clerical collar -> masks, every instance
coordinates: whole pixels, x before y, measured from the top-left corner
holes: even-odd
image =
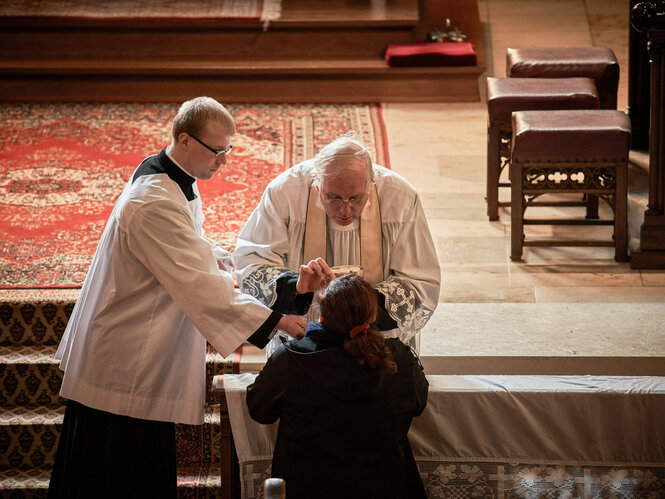
[[[183,167],[176,161],[170,153],[170,146],[167,146],[162,152],[167,158],[176,168],[165,168],[167,174],[173,181],[177,183],[185,195],[188,201],[192,201],[197,197],[192,187],[193,184],[196,180],[196,178],[187,173]],[[164,166],[169,166],[167,160]]]
[[[184,171],[168,154],[165,147],[157,156],[151,156],[142,162],[137,169],[132,179],[132,183],[138,178],[143,176],[159,174],[165,174],[178,185],[188,201],[192,201],[197,198],[193,188],[193,184],[196,179]]]
[[[171,146],[167,146],[164,150],[169,159],[184,173],[188,176],[195,180],[196,180],[194,176],[193,178],[178,162],[171,154]]]

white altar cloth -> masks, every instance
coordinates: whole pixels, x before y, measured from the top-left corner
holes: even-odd
[[[665,377],[585,376],[473,376],[429,375],[429,399],[424,413],[413,421],[409,437],[429,497],[448,496],[455,489],[458,494],[471,493],[471,487],[485,497],[508,497],[508,490],[521,495],[563,487],[579,497],[590,497],[602,490],[617,492],[635,490],[665,493]],[[259,497],[261,482],[268,474],[278,424],[260,425],[249,418],[245,398],[245,387],[255,379],[255,373],[223,376],[231,425],[240,464],[243,497]]]

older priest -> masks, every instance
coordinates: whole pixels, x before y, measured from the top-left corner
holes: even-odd
[[[304,161],[281,174],[268,185],[259,204],[240,233],[234,254],[238,282],[242,290],[256,297],[269,306],[279,305],[290,312],[304,314],[311,304],[312,296],[300,285],[302,278],[298,276],[300,266],[318,258],[323,259],[330,267],[349,266],[357,267],[340,269],[359,272],[375,288],[379,303],[379,312],[375,325],[387,337],[396,337],[415,346],[417,334],[430,318],[438,302],[440,283],[440,270],[433,242],[418,194],[408,182],[397,174],[372,162],[368,151],[362,143],[348,134],[328,144],[311,160]],[[309,318],[318,319],[315,310]]]

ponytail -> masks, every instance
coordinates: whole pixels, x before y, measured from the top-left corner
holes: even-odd
[[[334,279],[319,299],[323,327],[346,337],[343,346],[344,351],[361,365],[367,365],[371,368],[388,373],[395,373],[397,369],[381,333],[371,328],[369,324],[375,320],[378,306],[376,292],[365,280],[355,274],[347,274]]]

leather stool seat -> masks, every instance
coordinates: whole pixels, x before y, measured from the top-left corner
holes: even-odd
[[[590,78],[504,78],[488,77],[486,81],[488,116],[487,192],[488,216],[490,220],[498,220],[498,207],[509,205],[498,201],[498,187],[508,187],[510,183],[500,183],[501,173],[510,160],[511,116],[513,112],[524,110],[589,109],[598,109],[599,99],[594,80]]]
[[[527,77],[554,78],[587,77],[594,78],[600,99],[600,107],[604,109],[616,109],[619,77],[619,66],[616,56],[611,49],[603,47],[553,47],[551,48],[511,48],[507,49],[506,72],[507,77]]]
[[[630,120],[625,113],[614,110],[558,110],[554,111],[519,111],[512,114],[513,136],[511,146],[511,259],[520,261],[524,246],[615,246],[615,260],[624,262],[627,258],[627,234],[626,221],[628,153],[630,148],[631,132]],[[566,219],[544,220],[530,220],[524,218],[525,211],[537,196],[556,193],[593,195],[607,202],[613,211],[613,220]],[[614,225],[613,241],[563,240],[527,241],[524,236],[524,224],[573,225]]]

